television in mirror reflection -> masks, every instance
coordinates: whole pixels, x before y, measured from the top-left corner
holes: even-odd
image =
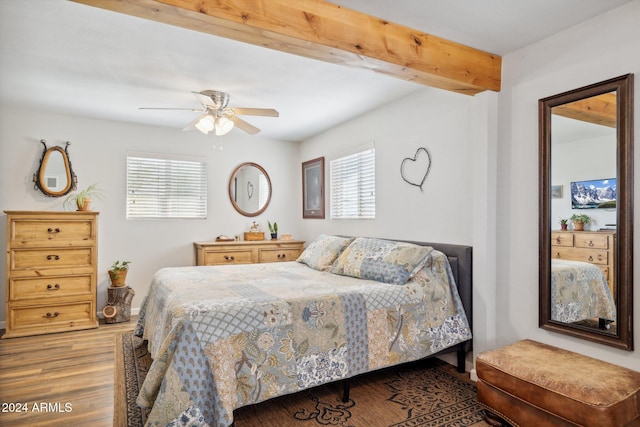
[[[572,209],[616,209],[616,203],[617,194],[616,183],[616,178],[610,178],[608,179],[603,179],[579,181],[571,182],[571,199]]]

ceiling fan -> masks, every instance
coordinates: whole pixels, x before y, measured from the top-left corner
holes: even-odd
[[[279,117],[278,111],[274,109],[228,107],[229,99],[229,94],[224,92],[213,90],[206,90],[199,92],[193,92],[199,99],[203,107],[202,109],[182,108],[166,108],[140,107],[140,109],[171,110],[185,110],[203,113],[183,129],[185,131],[191,130],[195,128],[205,134],[212,132],[219,136],[230,132],[235,126],[251,135],[260,132],[260,129],[252,125],[239,117],[239,115],[247,115],[273,117]]]

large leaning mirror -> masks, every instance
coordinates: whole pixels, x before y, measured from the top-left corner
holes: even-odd
[[[35,184],[34,187],[50,197],[61,197],[76,189],[77,179],[71,165],[68,154],[68,147],[71,142],[67,142],[64,149],[58,146],[48,148],[44,139],[39,141],[44,147],[38,170],[34,175],[33,179]]]
[[[633,245],[633,75],[630,74],[539,100],[539,125],[540,229],[539,326],[545,329],[570,335],[631,351],[633,347],[633,263],[632,259]]]
[[[230,200],[234,208],[242,215],[252,217],[259,215],[266,209],[270,201],[272,190],[270,178],[266,171],[259,164],[247,162],[240,165],[233,171],[229,181],[229,194]]]

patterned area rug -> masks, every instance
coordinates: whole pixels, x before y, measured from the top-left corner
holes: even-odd
[[[146,343],[140,338],[136,337],[130,332],[116,334],[115,378],[114,385],[115,394],[114,399],[114,427],[143,427],[146,421],[148,410],[139,408],[136,404],[136,397],[147,373],[152,361],[151,357],[147,350]]]
[[[422,426],[426,427],[465,426],[482,427],[487,425],[483,420],[481,407],[477,401],[475,384],[468,380],[468,375],[457,373],[454,367],[436,359],[428,360],[363,375],[351,380],[350,400],[344,404],[341,400],[343,388],[341,383],[331,384],[239,409],[234,414],[236,427],[294,426],[299,427],[332,426],[353,427],[370,426],[409,427]],[[135,403],[138,390],[148,370],[151,360],[144,342],[130,333],[125,333],[117,337],[116,350],[115,397],[115,426],[135,427],[144,425],[147,413],[140,410]]]

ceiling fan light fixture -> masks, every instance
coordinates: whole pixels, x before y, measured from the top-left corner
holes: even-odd
[[[215,134],[218,136],[224,135],[231,131],[234,127],[234,122],[226,117],[222,116],[215,119]]]
[[[142,109],[165,110],[189,110],[195,112],[199,112],[200,116],[195,119],[182,129],[185,131],[189,131],[195,128],[206,135],[212,131],[217,136],[227,135],[233,128],[237,128],[251,135],[257,134],[261,130],[239,117],[244,115],[268,117],[279,117],[278,111],[271,108],[243,108],[237,107],[231,108],[227,107],[229,100],[229,94],[224,92],[212,90],[205,90],[200,92],[192,92],[198,97],[203,109],[183,108],[149,107],[139,107]]]
[[[196,128],[200,131],[205,134],[207,134],[215,128],[214,120],[210,115],[206,115],[202,117],[201,117],[195,125]]]

